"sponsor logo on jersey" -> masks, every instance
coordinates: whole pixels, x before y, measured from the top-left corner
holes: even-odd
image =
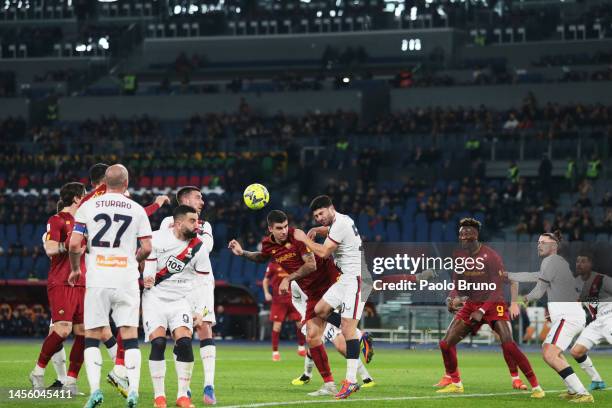
[[[128,265],[128,258],[121,256],[114,256],[96,255],[96,265],[103,267],[107,267],[126,268]]]
[[[179,259],[174,256],[170,256],[166,262],[166,267],[169,273],[172,274],[179,273],[183,271],[185,267],[185,263]]]

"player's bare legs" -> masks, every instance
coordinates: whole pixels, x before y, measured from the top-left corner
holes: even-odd
[[[322,387],[318,390],[308,394],[311,396],[331,396],[336,395],[337,391],[332,373],[330,367],[327,352],[321,338],[322,338],[326,322],[319,317],[315,317],[306,321],[307,330],[306,339],[309,349],[310,355],[322,378],[324,383]]]
[[[108,326],[103,328],[101,341],[105,346],[111,360],[113,361],[114,365],[113,369],[107,374],[107,380],[112,386],[116,388],[123,397],[127,399],[129,384],[124,363],[124,355],[125,351],[123,347],[121,336],[119,332],[117,332],[117,338],[113,334],[111,328]]]
[[[579,379],[563,355],[563,350],[554,344],[544,343],[542,347],[542,355],[545,362],[559,374],[568,387],[568,396],[583,395],[588,395],[588,393]]]
[[[375,384],[371,376],[362,361],[359,358],[358,366],[357,370],[359,375],[362,379],[363,383],[362,387],[371,387],[375,385]],[[340,354],[346,358],[346,340],[342,334],[338,334],[332,341],[336,349]]]
[[[186,408],[193,407],[190,396],[188,395],[194,362],[194,357],[191,343],[192,333],[189,328],[181,326],[175,329],[172,334],[175,342],[174,352],[175,356],[175,366],[178,382],[178,388],[176,406]],[[148,336],[151,343],[151,350],[149,358],[149,367],[153,385],[154,393],[154,408],[167,408],[167,403],[165,393],[165,382],[166,364],[165,359],[166,337],[166,328],[159,326]]]
[[[594,366],[592,361],[588,355],[589,348],[584,345],[579,343],[580,337],[570,351],[571,355],[584,371],[588,374],[592,381],[590,388],[591,391],[598,390],[604,390],[606,387],[606,385],[602,378]]]
[[[47,337],[43,343],[39,357],[36,365],[30,376],[31,381],[34,388],[39,389],[44,388],[44,374],[46,366],[51,359],[63,349],[63,341],[73,332],[75,336],[70,355],[70,365],[67,375],[65,371],[65,362],[63,361],[59,364],[54,364],[58,373],[58,379],[66,389],[75,394],[77,393],[76,382],[81,367],[83,363],[84,341],[84,331],[83,324],[74,324],[68,321],[58,321],[53,324]],[[62,356],[65,360],[65,351]]]
[[[280,361],[280,354],[278,350],[280,337],[280,333],[282,328],[282,322],[274,321],[272,327],[272,334],[271,332],[272,343],[273,357],[273,361]]]
[[[460,377],[457,358],[456,345],[471,332],[472,328],[460,319],[454,319],[450,324],[443,339],[438,343],[442,354],[447,378],[450,377],[451,382],[437,392],[463,392],[463,386]]]
[[[200,355],[202,360],[204,373],[204,392],[203,400],[205,404],[210,405],[216,404],[216,398],[214,392],[214,383],[216,354],[216,348],[213,337],[212,327],[212,323],[207,321],[202,321],[196,328],[200,342]]]
[[[500,320],[494,322],[493,329],[499,336],[505,360],[509,367],[518,365],[530,383],[533,391],[531,396],[534,398],[542,398],[546,395],[540,386],[536,376],[527,358],[514,341],[510,324],[510,322]],[[515,371],[512,375],[518,378],[518,372]]]

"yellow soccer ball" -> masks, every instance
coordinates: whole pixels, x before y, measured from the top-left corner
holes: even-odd
[[[244,201],[248,208],[255,210],[258,210],[266,206],[269,201],[269,193],[266,187],[261,184],[255,183],[248,186],[243,193],[243,197]]]

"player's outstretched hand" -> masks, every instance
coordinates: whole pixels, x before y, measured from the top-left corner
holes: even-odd
[[[161,207],[166,204],[170,204],[170,200],[168,196],[166,195],[160,195],[155,198],[155,204],[156,204],[160,207]]]
[[[200,313],[195,313],[193,316],[193,326],[197,328],[197,327],[201,326],[202,322],[202,315],[198,314]]]
[[[520,307],[517,302],[512,302],[509,309],[511,318],[513,320],[517,318],[520,314]]]
[[[472,324],[476,324],[480,323],[484,315],[484,313],[480,310],[476,310],[470,314],[470,322],[471,320]]]
[[[228,247],[232,252],[234,255],[238,256],[242,256],[244,251],[243,250],[240,244],[237,240],[233,239],[229,242]]]
[[[289,287],[290,283],[288,279],[285,276],[281,282],[279,286],[279,292],[281,295],[286,294],[289,292]]]
[[[417,281],[423,280],[428,281],[437,277],[437,273],[433,270],[431,269],[427,269],[420,273],[417,273],[416,276]]]
[[[70,286],[74,287],[75,285],[78,281],[81,275],[81,271],[79,270],[77,271],[71,271],[71,272],[68,278],[68,282]]]
[[[270,293],[266,293],[264,294],[265,300],[266,302],[270,302],[272,301],[272,297]]]
[[[296,228],[294,231],[294,239],[298,241],[305,242],[308,237],[307,236],[304,232],[303,230],[299,229]]]
[[[448,301],[447,306],[449,312],[454,314],[455,313],[463,307],[464,303],[464,299],[461,297],[454,297]]]
[[[147,289],[149,289],[153,287],[155,282],[155,280],[154,276],[148,276],[143,279],[144,288]]]

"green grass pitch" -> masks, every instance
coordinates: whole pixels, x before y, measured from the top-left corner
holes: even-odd
[[[560,407],[570,403],[558,399],[557,394],[564,388],[559,376],[544,364],[538,353],[527,353],[544,388],[551,391],[544,400],[531,400],[528,393],[512,391],[508,373],[500,351],[475,352],[459,348],[459,362],[466,393],[460,397],[446,397],[435,393],[431,385],[435,383],[443,372],[442,360],[437,349],[427,350],[377,349],[374,360],[368,367],[377,384],[376,387],[361,390],[347,401],[334,401],[328,397],[310,398],[305,394],[316,389],[322,384],[316,371],[312,382],[304,386],[292,386],[289,381],[301,374],[304,360],[295,353],[295,348],[288,345],[281,347],[282,362],[272,362],[270,348],[263,345],[233,345],[225,343],[217,347],[216,393],[219,406],[300,406],[307,405],[315,407],[346,404],[350,406],[385,407],[454,407],[496,406],[505,407]],[[28,375],[32,368],[39,350],[40,342],[19,342],[1,341],[0,346],[0,387],[6,395],[6,388],[29,388]],[[8,401],[3,394],[0,407],[83,407],[86,396],[67,401]],[[143,345],[139,407],[151,407],[153,400],[152,388],[148,368],[148,346]],[[612,352],[592,353],[592,358],[602,377],[612,384]],[[173,407],[176,394],[176,378],[169,345],[166,350],[167,360],[166,393],[169,405]],[[196,343],[194,343],[195,365],[192,386],[196,406],[201,407],[202,368]],[[101,387],[105,398],[104,407],[124,407],[125,402],[104,380]],[[344,377],[345,363],[333,348],[328,347],[332,369],[337,383]],[[612,407],[612,389],[595,393],[595,406]],[[84,366],[79,381],[79,387],[84,393],[89,391]],[[104,359],[103,378],[112,366],[103,348]],[[586,386],[591,382],[574,362],[574,368]],[[50,385],[55,375],[51,363],[47,369],[46,382]]]

